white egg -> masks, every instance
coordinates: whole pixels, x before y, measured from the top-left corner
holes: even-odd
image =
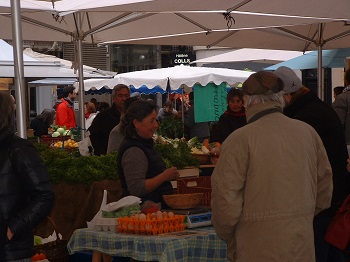
[[[168,211],[168,214],[169,218],[173,218],[174,217],[174,213],[170,211],[169,213]]]
[[[139,216],[139,220],[141,221],[142,220],[146,220],[146,215],[143,213],[142,212]]]

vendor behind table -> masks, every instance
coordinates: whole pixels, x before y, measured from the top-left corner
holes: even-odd
[[[173,188],[170,181],[175,180],[180,176],[176,167],[166,168],[166,164],[154,148],[153,136],[158,127],[158,123],[156,119],[156,106],[154,103],[140,100],[133,103],[127,110],[121,121],[122,128],[125,132],[125,137],[120,146],[117,162],[118,168],[118,172],[120,176],[123,190],[123,196],[132,195],[140,197],[143,201],[150,200],[156,203],[161,203],[162,207],[167,207],[162,197],[165,194],[173,194]]]

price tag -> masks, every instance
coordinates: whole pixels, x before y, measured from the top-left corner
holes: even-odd
[[[79,101],[74,101],[74,109],[75,111],[79,111]]]

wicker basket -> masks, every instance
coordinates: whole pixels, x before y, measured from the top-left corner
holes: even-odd
[[[194,193],[192,194],[179,194],[167,195],[163,195],[164,200],[167,205],[174,209],[188,209],[196,207],[200,202],[202,199],[204,194],[202,193]]]
[[[58,233],[56,229],[56,226],[53,220],[49,217],[47,217],[54,229],[56,234],[56,239],[57,240],[40,245],[38,245],[34,246],[35,255],[35,253],[43,253],[45,254],[47,259],[51,262],[68,262],[69,258],[69,254],[67,248],[67,240],[59,239]]]
[[[41,137],[42,143],[50,145],[59,141],[65,141],[71,138],[71,136],[63,136],[53,137],[50,135],[44,135],[42,136]]]

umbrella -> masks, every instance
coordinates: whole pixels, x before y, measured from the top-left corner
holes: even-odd
[[[235,50],[221,54],[201,59],[196,60],[191,62],[191,64],[197,63],[201,64],[220,63],[234,62],[251,61],[265,63],[277,63],[283,61],[289,60],[295,57],[302,55],[302,52],[296,51],[277,50],[263,49],[258,49],[242,48],[244,49]]]
[[[240,30],[236,29],[224,30],[220,30],[212,31],[209,35],[204,31],[199,31],[183,34],[158,36],[138,39],[116,41],[117,43],[132,44],[150,44],[171,45],[197,45],[210,47],[215,46],[224,46],[234,48],[242,48],[246,47],[253,48],[262,48],[295,50],[304,52],[308,50],[314,51],[316,48],[319,55],[323,48],[331,49],[340,48],[347,48],[349,45],[349,39],[346,37],[350,35],[349,21],[333,21],[333,22],[309,24],[310,25],[299,25],[284,27],[276,27]],[[322,56],[318,55],[318,78],[319,88],[318,92],[321,99],[324,89],[323,85],[322,60]]]
[[[286,61],[274,65],[269,67],[265,68],[265,70],[275,70],[281,66],[285,66],[290,68],[294,70],[301,69],[314,69],[318,67],[318,51],[313,51]],[[322,53],[322,68],[344,68],[345,66],[344,60],[345,62],[346,57],[350,57],[350,48],[345,49],[323,50]]]
[[[67,0],[55,1],[54,8],[50,2],[28,0],[21,1],[22,37],[27,40],[70,41],[79,37],[83,41],[91,41],[97,43],[116,40],[140,38],[159,35],[170,34],[188,33],[200,30],[209,33],[216,30],[225,30],[229,26],[236,29],[259,28],[270,26],[286,26],[316,22],[329,21],[323,17],[340,18],[346,17],[340,3],[331,9],[337,11],[326,13],[321,9],[329,6],[326,0],[318,1],[317,8],[311,7],[316,10],[314,17],[310,18],[310,12],[302,11],[309,5],[300,0],[293,1],[293,8],[287,8],[278,0],[244,1],[247,3],[239,7],[238,2],[223,0],[212,1],[184,0],[173,1],[165,0],[150,1],[142,0],[105,0],[101,1]],[[0,0],[0,22],[3,29],[0,33],[0,37],[6,39],[12,39],[10,4],[10,0]],[[273,13],[282,15],[266,15],[261,13]],[[267,4],[271,10],[265,12]],[[304,13],[308,18],[299,17]],[[226,10],[233,11],[228,14]],[[34,7],[31,3],[37,3]],[[227,13],[226,19],[223,13]]]
[[[335,5],[326,0],[313,0],[307,1],[295,0],[292,6],[286,0],[259,0],[237,1],[233,2],[224,0],[211,1],[185,0],[172,1],[164,0],[153,1],[137,0],[122,0],[116,1],[112,0],[90,1],[78,0],[74,1],[66,0],[48,2],[32,0],[21,1],[22,9],[19,0],[0,0],[0,22],[2,26],[0,37],[7,39],[14,37],[15,48],[16,54],[20,53],[22,38],[22,26],[19,22],[22,17],[23,23],[23,39],[50,40],[52,36],[57,41],[69,41],[73,39],[76,43],[78,62],[82,60],[81,48],[83,40],[89,38],[95,42],[112,40],[119,35],[110,29],[121,29],[124,34],[135,31],[143,33],[156,28],[157,33],[175,33],[181,25],[170,20],[170,14],[174,13],[175,18],[180,17],[182,22],[181,33],[194,31],[190,25],[205,31],[208,35],[212,33],[211,24],[217,21],[222,22],[222,14],[224,10],[228,19],[224,24],[213,28],[217,30],[222,30],[237,20],[230,12],[235,10],[266,13],[282,14],[282,16],[272,16],[260,15],[239,20],[246,23],[237,25],[236,29],[251,28],[266,26],[284,26],[316,22],[316,18],[300,18],[288,17],[283,15],[306,15],[314,17],[348,18],[347,8],[349,4],[347,0],[341,0]],[[24,104],[21,99],[24,95],[21,90],[23,75],[23,67],[21,59],[17,56],[16,63],[17,81],[20,105]],[[194,14],[185,14],[181,11],[205,11],[209,14],[213,9],[217,16],[203,17],[200,21],[207,22],[208,27],[194,20]],[[165,19],[159,19],[151,25],[142,22],[137,25],[130,23],[145,18],[151,18],[158,12],[167,12],[171,13],[159,15]],[[18,124],[20,136],[25,136],[24,123]],[[18,106],[19,119],[22,119],[22,106]],[[80,85],[83,89],[83,76],[79,72]],[[83,108],[81,104],[80,115],[83,120]],[[131,25],[127,28],[122,27],[126,24]],[[239,12],[234,14],[239,17]],[[162,28],[163,32],[157,32]],[[13,15],[11,19],[10,10]],[[82,68],[78,71],[82,73]],[[82,96],[82,92],[78,93]]]

